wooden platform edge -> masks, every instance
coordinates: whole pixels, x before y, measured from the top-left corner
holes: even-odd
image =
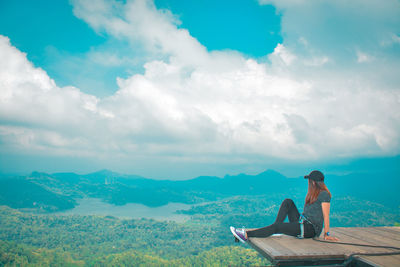
[[[317,240],[306,239],[304,245],[299,243],[304,241],[295,238],[283,235],[271,238],[271,242],[265,243],[265,238],[249,238],[248,244],[262,256],[267,259],[275,266],[316,266],[314,265],[324,266],[328,265],[340,266],[354,260],[354,266],[369,266],[373,267],[380,266],[400,266],[400,255],[378,255],[386,252],[391,253],[393,249],[389,247],[400,247],[400,227],[338,227],[332,229],[344,243],[355,243],[353,244],[343,244],[338,243],[335,249],[328,242],[322,250],[309,242],[316,242]],[[364,244],[371,244],[372,247],[367,247],[357,248],[354,244]],[[316,249],[318,253],[309,253],[308,248]],[[330,249],[327,254],[325,249]],[[378,246],[388,246],[385,248]],[[370,255],[365,255],[365,253],[370,253]]]
[[[248,242],[253,249],[254,249],[269,261],[275,265],[276,265],[276,263],[274,259],[264,251],[254,244],[252,243],[250,239],[248,239]]]
[[[259,253],[273,264],[273,266],[312,266],[318,263],[318,265],[324,265],[329,266],[329,265],[333,266],[337,265],[341,266],[347,259],[344,254],[339,256],[338,258],[336,254],[335,256],[337,257],[315,258],[311,257],[299,259],[291,259],[283,257],[275,258],[272,257],[267,253],[255,244],[251,242],[251,238],[248,239],[248,244]]]

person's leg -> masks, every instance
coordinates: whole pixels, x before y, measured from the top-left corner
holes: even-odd
[[[298,222],[300,215],[300,214],[292,199],[285,199],[282,203],[278,212],[278,214],[276,218],[275,223],[283,223],[287,215],[289,222]]]
[[[247,236],[248,238],[253,237],[268,237],[272,235],[273,234],[283,234],[292,236],[296,237],[300,235],[301,232],[300,227],[300,223],[298,222],[291,222],[287,223],[275,223],[269,226],[253,230],[245,231],[247,232]],[[315,234],[313,226],[311,224],[305,223],[304,226],[304,236],[305,238],[309,238],[314,237]]]
[[[294,236],[296,236],[300,234],[300,224],[297,222],[291,222],[287,223],[281,222],[283,223],[275,223],[271,225],[261,228],[253,230],[246,231],[248,237],[268,237],[272,235],[273,234],[284,234]]]
[[[300,215],[297,208],[294,203],[292,199],[285,199],[281,204],[275,221],[272,225],[254,230],[250,230],[246,231],[248,237],[267,237],[273,234],[277,233],[281,233],[289,235],[296,236],[300,234],[300,227],[298,222]],[[289,220],[289,223],[283,223],[287,216]]]

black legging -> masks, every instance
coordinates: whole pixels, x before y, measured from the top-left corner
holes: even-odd
[[[300,234],[300,226],[299,219],[300,215],[297,208],[294,203],[291,199],[285,199],[282,203],[279,210],[277,217],[274,223],[268,226],[254,230],[250,230],[246,231],[248,237],[267,237],[277,233],[298,237]],[[310,223],[306,222],[304,224],[304,238],[310,238],[315,236],[314,227]],[[286,223],[284,221],[287,215],[290,222]]]

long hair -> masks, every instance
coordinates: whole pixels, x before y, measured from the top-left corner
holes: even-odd
[[[327,187],[323,181],[319,181],[317,182],[310,179],[309,180],[308,193],[307,193],[305,201],[305,205],[314,203],[317,199],[320,192],[323,191],[327,191],[331,197],[331,194]]]

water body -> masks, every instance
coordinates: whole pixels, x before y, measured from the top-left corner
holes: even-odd
[[[176,214],[176,210],[188,210],[192,205],[180,203],[170,203],[166,205],[158,207],[150,207],[140,204],[134,203],[130,203],[120,206],[107,203],[97,198],[84,198],[78,200],[78,205],[73,209],[56,213],[60,215],[95,215],[108,216],[106,215],[127,219],[134,219],[145,218],[150,219],[183,222],[189,220],[190,216],[182,214]]]

